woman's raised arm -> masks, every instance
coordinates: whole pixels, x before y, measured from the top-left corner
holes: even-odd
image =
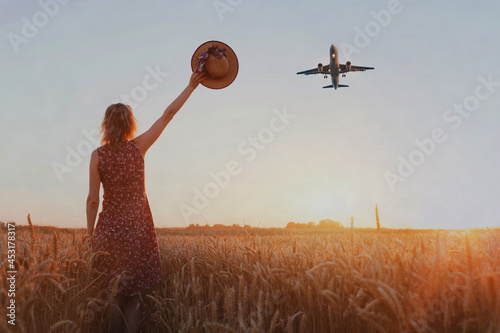
[[[205,79],[205,74],[202,72],[198,73],[194,72],[191,77],[188,85],[181,93],[165,110],[161,117],[153,124],[149,130],[135,138],[134,140],[138,146],[143,158],[148,150],[161,134],[167,125],[184,104],[199,84],[201,82]]]

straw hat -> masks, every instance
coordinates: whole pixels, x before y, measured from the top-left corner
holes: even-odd
[[[208,41],[199,46],[194,53],[191,60],[191,67],[193,71],[198,70],[204,70],[208,75],[206,79],[200,84],[212,89],[221,89],[226,87],[232,83],[236,77],[238,72],[238,60],[236,55],[232,49],[226,44],[219,41]]]

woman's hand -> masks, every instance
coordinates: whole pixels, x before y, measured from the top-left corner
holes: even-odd
[[[206,73],[202,71],[203,72],[199,72],[195,71],[192,75],[189,82],[188,87],[192,88],[194,91],[199,84],[201,82],[206,79]]]

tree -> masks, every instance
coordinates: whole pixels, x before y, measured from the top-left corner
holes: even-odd
[[[316,227],[316,223],[312,221],[311,221],[307,223],[307,228],[311,228],[312,229]]]
[[[343,225],[339,222],[329,219],[324,219],[319,222],[319,228],[324,229],[336,229],[343,228]]]

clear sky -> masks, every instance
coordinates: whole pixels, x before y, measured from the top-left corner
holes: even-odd
[[[282,227],[288,222],[307,222],[330,218],[348,226],[353,215],[356,227],[375,226],[374,204],[378,204],[382,226],[405,228],[467,228],[500,225],[499,128],[500,122],[499,3],[495,1],[308,1],[261,1],[239,0],[192,1],[121,1],[59,0],[24,1],[0,0],[0,28],[1,117],[0,128],[0,220],[24,223],[29,212],[35,224],[85,228],[85,202],[88,191],[89,152],[99,146],[95,134],[107,106],[129,95],[142,134],[189,82],[191,56],[198,45],[209,40],[220,40],[231,46],[239,58],[239,74],[233,84],[224,90],[213,90],[200,86],[146,155],[146,188],[156,227],[181,227],[193,223],[249,224],[253,226]],[[351,73],[339,80],[350,88],[321,89],[331,82],[319,76],[297,76],[296,72],[313,68],[320,62],[327,64],[331,43],[338,45],[341,63],[375,67],[374,71]]]

